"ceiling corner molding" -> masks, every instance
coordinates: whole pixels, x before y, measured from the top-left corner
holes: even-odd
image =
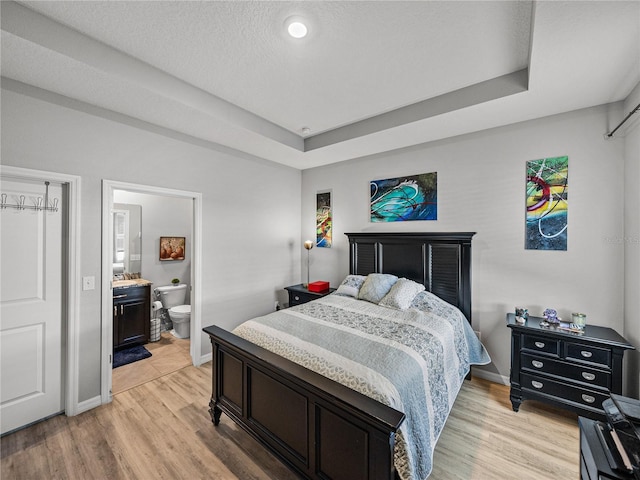
[[[232,125],[252,132],[302,152],[304,145],[302,137],[282,127],[195,86],[82,33],[57,22],[14,1],[2,1],[1,27],[4,31],[108,74],[134,84],[164,97],[175,101]]]
[[[363,120],[309,137],[304,140],[304,151],[310,151],[404,125],[483,103],[528,91],[529,76],[527,67],[515,72],[498,77],[450,92],[403,107]]]

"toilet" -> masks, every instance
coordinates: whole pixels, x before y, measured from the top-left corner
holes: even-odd
[[[171,333],[178,338],[190,338],[190,317],[191,309],[190,305],[184,305],[185,301],[187,289],[187,284],[180,284],[178,285],[170,285],[158,287],[154,289],[155,295],[161,302],[163,307],[167,310],[174,327]]]

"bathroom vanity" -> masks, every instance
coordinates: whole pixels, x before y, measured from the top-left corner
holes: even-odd
[[[113,293],[113,346],[114,350],[138,344],[143,344],[149,342],[150,336],[150,301],[151,297],[150,290],[151,282],[141,279],[125,280],[114,282]]]

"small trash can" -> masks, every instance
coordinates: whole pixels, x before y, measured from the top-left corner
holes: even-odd
[[[155,342],[160,340],[161,334],[161,322],[159,318],[153,318],[149,321],[151,322],[150,327],[150,342]]]

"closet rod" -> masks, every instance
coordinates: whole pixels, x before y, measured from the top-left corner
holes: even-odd
[[[611,138],[615,133],[629,118],[640,110],[640,102],[620,123],[617,127],[607,134],[606,135],[607,138]]]

